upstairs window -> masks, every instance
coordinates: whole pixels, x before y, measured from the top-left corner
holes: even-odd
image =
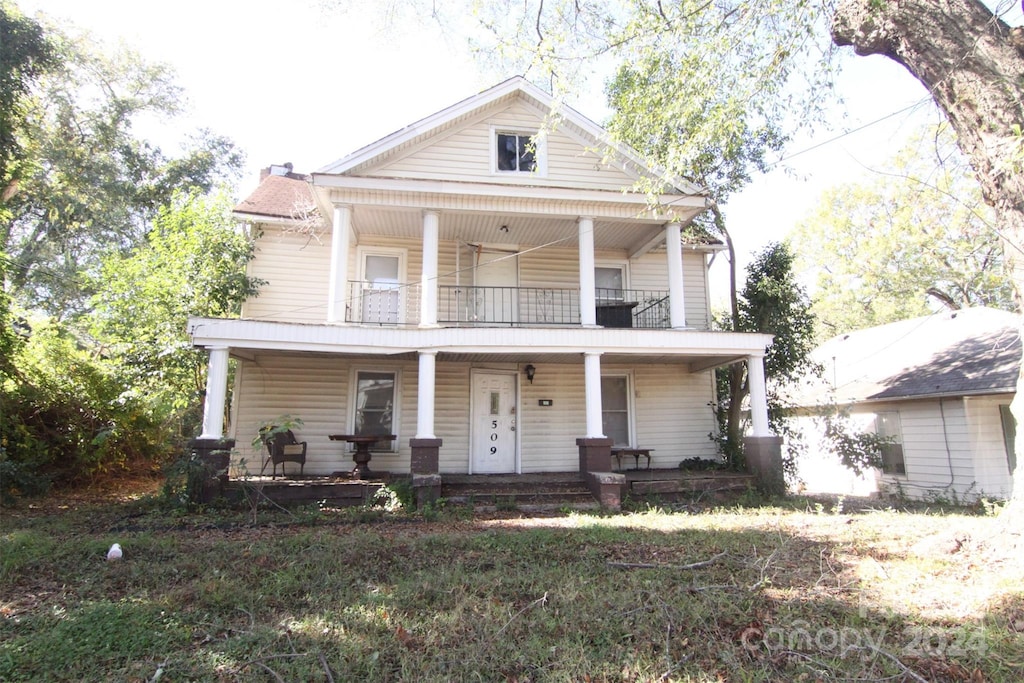
[[[498,171],[530,173],[537,170],[537,145],[532,135],[507,132],[496,132],[496,167]]]

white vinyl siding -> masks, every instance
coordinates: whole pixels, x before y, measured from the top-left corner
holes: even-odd
[[[426,144],[411,148],[403,157],[389,162],[376,169],[365,171],[359,175],[401,178],[469,180],[516,184],[538,184],[595,189],[618,190],[634,186],[634,179],[616,168],[602,164],[601,150],[591,150],[564,131],[557,129],[548,133],[546,142],[547,174],[542,178],[532,174],[499,173],[494,171],[492,136],[495,130],[526,131],[538,130],[543,124],[543,116],[535,110],[520,103],[513,103],[503,110],[494,112],[485,119],[472,122],[448,134],[434,138]]]
[[[1000,396],[965,398],[965,407],[970,433],[970,446],[974,454],[974,465],[978,496],[1005,498],[1009,497],[1012,491],[1012,481],[1007,458],[999,405],[1009,405],[1013,398],[1013,394],[1005,394]]]
[[[298,438],[308,442],[306,473],[324,475],[353,468],[350,452],[343,443],[328,440],[328,434],[347,432],[352,422],[349,412],[351,369],[400,372],[400,396],[394,453],[374,452],[369,468],[407,473],[410,459],[409,442],[415,434],[417,412],[418,366],[417,361],[388,361],[266,352],[259,352],[252,360],[240,361],[238,372],[239,399],[233,410],[232,436],[238,443],[233,464],[237,473],[244,457],[247,472],[257,474],[265,456],[249,445],[260,423],[286,414],[303,419],[303,426],[294,430]],[[682,365],[614,365],[602,369],[607,374],[632,374],[635,440],[639,447],[654,448],[652,466],[672,468],[689,457],[715,458],[715,447],[707,435],[716,428],[708,403],[711,398],[711,372],[688,374]],[[585,434],[584,372],[582,363],[536,363],[537,373],[533,385],[520,378],[518,430],[523,472],[561,472],[578,470],[579,458],[576,440]],[[471,363],[438,363],[436,369],[435,435],[442,439],[439,470],[443,473],[466,473],[469,465],[469,393]],[[488,363],[487,369],[522,371],[516,364]],[[551,407],[538,406],[538,399],[552,399]]]
[[[880,486],[888,492],[902,491],[905,496],[918,499],[939,498],[964,500],[977,498],[977,488],[963,401],[958,399],[944,399],[940,402],[936,400],[907,401],[896,403],[872,404],[855,409],[855,414],[887,412],[898,412],[902,437],[906,475],[878,474]]]
[[[255,257],[248,265],[248,275],[267,281],[259,289],[259,296],[247,300],[242,307],[242,317],[249,318],[280,321],[321,323],[326,320],[328,285],[330,274],[330,232],[318,240],[292,232],[284,232],[279,228],[264,225],[262,236],[257,240]]]
[[[716,458],[716,447],[707,435],[717,429],[708,404],[712,396],[711,372],[688,374],[682,365],[639,365],[631,367],[620,365],[602,365],[602,374],[609,375],[632,373],[635,438],[636,446],[656,449],[652,454],[652,467],[671,468],[691,457]],[[584,376],[582,364],[559,364],[533,363],[538,367],[534,383],[522,382],[520,431],[523,472],[576,471],[579,465],[578,448],[574,441],[585,433]],[[539,399],[552,399],[552,407],[538,406]]]

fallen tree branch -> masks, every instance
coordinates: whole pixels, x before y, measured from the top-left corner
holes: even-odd
[[[713,564],[728,554],[724,551],[706,560],[684,565],[677,565],[642,563],[607,562],[607,566],[624,569],[662,569],[685,570],[692,570],[702,568]]]
[[[541,597],[527,605],[509,619],[494,636],[496,637],[502,633],[515,619],[528,610],[539,604],[546,604],[548,598],[548,594],[546,591]]]
[[[911,669],[896,656],[869,643],[861,647],[852,649],[866,649],[881,655],[901,668],[903,673],[919,683],[928,683],[927,679],[919,675]]]
[[[319,653],[319,659],[322,666],[324,670],[328,683],[335,683],[335,681],[330,667],[323,653]]]

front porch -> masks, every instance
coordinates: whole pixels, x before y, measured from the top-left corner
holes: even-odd
[[[507,510],[534,511],[598,509],[600,506],[588,489],[579,472],[548,473],[485,475],[440,474],[440,495],[446,505],[469,507],[475,510]],[[284,507],[319,504],[326,507],[371,506],[379,489],[398,481],[409,482],[409,475],[379,472],[367,479],[354,479],[344,476],[292,476],[274,479],[264,475],[229,480],[222,491],[229,501],[241,503],[255,494]],[[722,497],[741,493],[755,486],[753,475],[719,470],[692,471],[673,468],[632,470],[621,472],[624,482],[621,497],[622,501],[658,504],[689,501],[700,502],[717,501]]]

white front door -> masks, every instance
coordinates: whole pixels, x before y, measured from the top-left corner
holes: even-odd
[[[486,251],[480,248],[476,255],[476,267],[474,271],[474,283],[476,287],[475,312],[477,321],[504,324],[510,324],[518,321],[518,258],[515,252],[507,249],[495,251]]]
[[[479,373],[473,375],[472,409],[473,419],[472,449],[470,467],[473,474],[515,473],[516,467],[516,425],[515,374]]]
[[[361,321],[365,323],[395,324],[400,322],[401,300],[400,278],[401,274],[401,259],[397,256],[382,254],[365,253],[363,264],[363,281]]]

